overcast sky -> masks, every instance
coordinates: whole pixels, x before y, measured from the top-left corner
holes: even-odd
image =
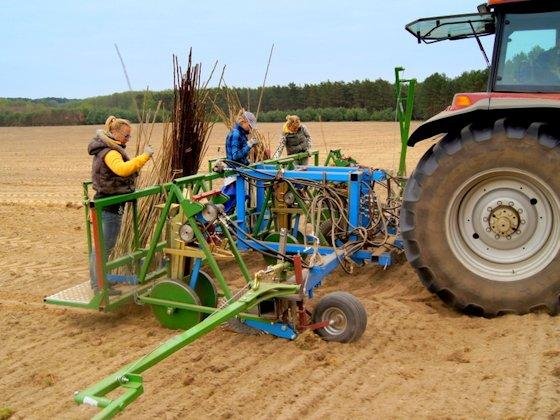
[[[474,39],[420,46],[404,28],[407,23],[422,17],[475,12],[482,0],[365,0],[351,1],[319,0],[245,1],[115,0],[2,0],[0,11],[0,97],[55,97],[82,98],[129,90],[114,45],[118,44],[134,90],[171,88],[173,83],[172,54],[178,54],[181,64],[185,63],[189,47],[193,48],[194,61],[203,63],[203,77],[208,75],[214,61],[226,66],[225,79],[229,86],[259,87],[262,83],[271,46],[275,44],[266,86],[275,85],[317,83],[323,81],[346,81],[381,78],[393,82],[394,66],[406,67],[405,77],[422,79],[437,71],[453,78],[466,70],[481,69],[486,65]],[[485,37],[485,44],[490,55],[493,38]]]

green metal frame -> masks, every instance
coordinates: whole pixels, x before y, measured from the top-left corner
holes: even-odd
[[[137,200],[151,195],[160,194],[169,198],[169,193],[174,188],[187,189],[194,195],[212,190],[213,181],[235,173],[227,170],[223,173],[198,174],[177,179],[173,182],[146,188],[127,194],[109,197],[90,201],[90,194],[91,180],[83,183],[83,198],[88,256],[88,262],[94,248],[95,236],[99,242],[97,248],[103,250],[98,254],[101,261],[98,271],[103,283],[99,293],[94,295],[89,302],[75,302],[52,296],[46,297],[44,301],[50,304],[87,309],[107,311],[115,310],[135,299],[150,287],[153,281],[169,274],[169,265],[165,264],[160,267],[149,269],[155,255],[169,245],[165,240],[157,242],[153,240],[145,247],[140,244],[139,219]],[[132,207],[133,238],[131,251],[125,255],[121,255],[109,260],[105,248],[101,222],[93,224],[91,219],[101,220],[101,212],[108,206],[128,202]],[[109,272],[125,266],[132,267],[132,271],[138,282],[138,286],[119,296],[109,298],[107,276]],[[311,151],[288,156],[284,158],[267,160],[263,163],[278,165],[278,168],[293,169],[295,160],[312,155],[314,163],[318,165],[319,151]],[[165,207],[170,203],[166,203],[156,226],[156,231],[160,231],[159,237],[169,215],[170,207]],[[175,203],[181,203],[178,197]],[[239,254],[236,258],[240,260]]]
[[[313,150],[315,151],[303,152],[297,154],[289,155],[283,158],[274,159],[270,159],[257,163],[260,164],[271,164],[288,165],[299,159],[307,157],[313,157],[314,165],[317,166],[319,165],[319,150]],[[223,157],[218,158],[208,159],[208,172],[212,172],[215,163],[226,159],[227,158]]]
[[[184,189],[205,178],[199,174],[191,177],[181,178],[157,188],[147,189],[151,193],[166,192],[166,201],[152,237],[149,247],[137,254],[144,256],[138,280],[142,283],[148,278],[148,267],[158,249],[164,226],[167,220],[172,204],[178,203],[183,214],[194,232],[198,245],[204,256],[204,262],[212,271],[222,293],[229,303],[221,309],[199,305],[195,305],[166,300],[151,298],[149,290],[137,297],[139,301],[147,304],[164,306],[171,310],[177,308],[211,314],[207,318],[158,347],[151,353],[85,390],[75,395],[75,402],[93,405],[103,409],[93,418],[108,418],[122,410],[143,392],[141,373],[229,319],[238,316],[242,319],[256,319],[264,322],[266,319],[243,312],[254,307],[264,300],[299,294],[301,285],[281,283],[261,283],[251,278],[249,271],[225,225],[221,225],[232,252],[247,284],[251,286],[249,291],[236,300],[232,300],[233,294],[221,272],[209,246],[195,219],[195,215],[202,211],[204,205],[192,201],[184,197]],[[109,392],[121,387],[125,391],[112,400],[106,396]],[[145,190],[126,196],[130,198],[145,194]],[[290,264],[282,263],[281,269],[287,269]],[[112,261],[106,266],[119,266]]]
[[[348,167],[353,165],[357,165],[357,161],[351,157],[347,156],[343,156],[341,149],[334,149],[330,150],[325,161],[324,166]]]
[[[257,287],[247,292],[237,300],[232,302],[221,310],[214,310],[209,316],[193,327],[170,339],[145,356],[83,391],[76,393],[73,399],[80,404],[87,404],[103,408],[93,419],[102,419],[109,418],[121,411],[143,393],[142,378],[140,374],[156,364],[215,328],[229,319],[233,318],[257,305],[262,301],[280,297],[285,297],[298,293],[300,287],[296,285],[273,283],[262,283]],[[122,388],[124,392],[112,400],[106,395],[118,388]]]
[[[415,93],[415,89],[417,81],[416,79],[401,79],[400,73],[406,70],[402,67],[395,67],[395,89],[396,111],[396,118],[399,124],[401,141],[401,149],[398,173],[397,173],[399,177],[406,177],[406,163],[407,145],[412,117]]]

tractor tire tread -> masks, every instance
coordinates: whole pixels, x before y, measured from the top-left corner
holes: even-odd
[[[507,141],[517,142],[529,139],[535,139],[538,144],[550,151],[555,149],[559,154],[560,144],[560,136],[556,135],[544,123],[534,122],[524,124],[503,118],[484,125],[480,123],[468,125],[458,132],[454,133],[449,133],[438,143],[429,148],[421,159],[407,183],[400,218],[400,228],[405,244],[405,253],[406,257],[428,290],[437,295],[445,302],[458,310],[472,314],[490,317],[508,313],[524,314],[536,310],[545,308],[550,314],[558,314],[560,307],[560,289],[537,302],[522,302],[515,307],[502,306],[498,298],[495,302],[483,304],[465,299],[461,294],[461,290],[446,286],[445,281],[438,277],[423,256],[421,239],[417,234],[417,220],[422,220],[422,215],[417,213],[419,204],[423,193],[423,185],[438,169],[441,163],[450,159],[460,159],[456,155],[466,148],[472,148],[497,136],[505,136]]]

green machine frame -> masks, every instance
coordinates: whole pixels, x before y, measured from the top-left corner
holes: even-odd
[[[402,67],[395,67],[395,88],[396,110],[396,118],[399,124],[401,143],[401,149],[399,166],[397,175],[400,177],[406,177],[406,163],[407,145],[412,117],[415,93],[416,79],[401,79],[400,73],[406,70]]]
[[[102,251],[95,254],[95,262],[98,285],[100,293],[93,294],[89,281],[44,298],[45,302],[50,304],[95,310],[110,311],[139,298],[139,296],[150,288],[154,280],[170,275],[170,266],[166,259],[159,267],[153,264],[154,255],[172,247],[168,240],[160,240],[163,227],[169,220],[172,205],[184,207],[188,201],[180,191],[188,190],[191,196],[212,192],[213,182],[232,174],[227,171],[223,173],[198,174],[177,179],[170,183],[145,188],[132,193],[90,201],[89,196],[90,181],[83,183],[83,198],[88,254],[91,258],[94,248]],[[125,255],[117,256],[110,260],[104,245],[103,231],[100,221],[102,212],[106,207],[122,203],[129,203],[132,213],[133,238],[131,251]],[[138,207],[138,200],[152,195],[160,195],[166,198],[165,205],[161,206],[161,213],[150,242],[147,246],[140,245],[140,233]],[[127,276],[135,286],[121,295],[110,297],[108,291],[110,272],[125,267],[132,270],[134,274]],[[318,162],[318,151],[287,156],[281,159],[273,159],[265,161],[267,164],[276,165],[280,168],[290,169],[294,168],[294,160],[311,155],[316,163]],[[224,279],[210,252],[204,261],[210,266],[217,279]],[[246,281],[251,280],[248,271],[244,270]],[[239,267],[245,267],[244,263]],[[231,292],[225,292],[227,296]]]
[[[136,293],[135,297],[139,302],[162,308],[170,318],[174,312],[187,311],[191,314],[199,314],[194,318],[183,318],[181,328],[187,330],[164,343],[149,354],[89,388],[75,395],[75,402],[87,404],[102,408],[95,418],[108,418],[122,410],[143,392],[141,373],[155,364],[213,329],[224,321],[240,315],[245,319],[263,320],[257,315],[243,312],[257,305],[263,300],[299,294],[299,284],[260,282],[257,276],[252,278],[246,265],[236,247],[235,242],[223,224],[223,231],[229,244],[229,248],[239,267],[247,284],[247,290],[238,300],[233,300],[233,294],[220,269],[210,247],[196,221],[196,216],[202,212],[204,205],[186,198],[184,193],[185,189],[194,192],[206,189],[208,182],[221,176],[216,174],[190,176],[178,179],[174,182],[109,199],[97,200],[94,204],[92,216],[108,205],[134,200],[153,194],[162,194],[166,198],[148,248],[137,248],[129,255],[101,265],[100,273],[106,274],[104,270],[132,263],[139,263],[139,274],[137,279],[139,286],[146,293]],[[168,274],[169,264],[164,262],[163,267],[149,268],[156,252],[165,250],[166,242],[160,240],[165,226],[169,221],[174,203],[178,204],[183,215],[194,233],[199,249],[198,259],[202,260],[211,270],[220,290],[220,296],[227,300],[224,306],[205,306],[194,301],[186,302],[180,299],[151,297],[149,291],[149,281]],[[93,243],[99,245],[102,241],[102,231],[93,216]],[[107,394],[119,387],[124,391],[114,399],[108,399]],[[113,302],[104,305],[104,309],[110,309],[128,297],[120,297]],[[289,264],[283,263],[271,268],[275,270],[287,269]],[[217,192],[213,197],[217,202],[222,198]],[[106,292],[99,295],[107,299]],[[210,314],[203,318],[202,314]]]

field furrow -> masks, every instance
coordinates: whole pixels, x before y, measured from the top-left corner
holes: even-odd
[[[317,292],[318,298],[332,291],[345,290],[359,298],[368,312],[368,326],[362,338],[354,344],[325,343],[312,333],[304,333],[294,343],[264,335],[241,335],[221,326],[144,373],[144,394],[123,413],[122,418],[327,418],[553,418],[560,416],[560,318],[537,314],[489,319],[469,317],[452,311],[422,286],[411,266],[403,263],[386,268],[371,265],[356,269],[351,276],[337,269]],[[87,143],[97,127],[74,127],[0,128],[0,277],[0,406],[15,410],[14,418],[90,418],[97,410],[72,403],[73,392],[89,386],[144,355],[177,333],[160,327],[148,307],[130,306],[110,314],[67,309],[43,304],[42,298],[88,280],[87,253],[81,197],[83,180],[90,178],[91,159],[86,152]],[[307,124],[317,147],[341,148],[365,165],[393,169],[398,159],[398,129],[395,123],[311,123]],[[210,140],[207,157],[219,157],[218,148],[223,146],[225,128],[216,126]],[[242,286],[241,274],[235,263],[220,262],[224,273],[236,288]],[[411,169],[433,140],[409,150],[408,163]],[[252,272],[264,267],[261,256],[250,252],[245,256]],[[268,138],[277,139],[281,124],[261,124],[261,129]],[[162,127],[156,127],[153,143],[157,149]]]

